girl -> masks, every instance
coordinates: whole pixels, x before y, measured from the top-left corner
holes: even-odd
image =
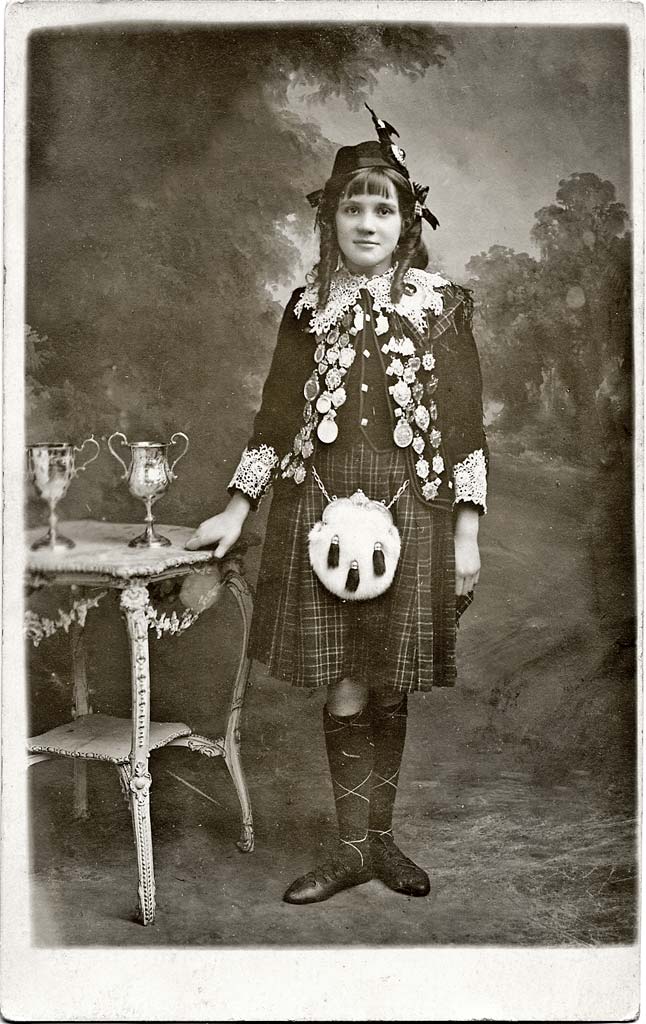
[[[230,500],[225,510],[200,525],[187,547],[213,546],[220,557],[237,541],[248,513],[274,483],[250,640],[250,655],[265,663],[273,676],[302,687],[327,686],[323,726],[338,820],[338,840],[329,860],[295,881],[283,896],[292,905],[318,902],[375,877],[400,894],[424,897],[429,891],[429,876],[395,845],[392,818],[406,731],[408,692],[454,684],[456,623],[478,580],[480,563],[477,540],[479,516],[486,508],[487,447],[483,431],[480,368],[471,330],[469,294],[426,269],[427,253],[422,240],[422,220],[439,223],[424,205],[427,190],[410,181],[403,151],[391,143],[395,130],[371,112],[379,139],[340,149],[325,189],[308,197],[317,210],[321,256],[305,287],[295,291],[287,305],[253,433],[229,486]],[[340,527],[328,546],[327,573],[342,580],[330,591],[325,566],[315,573],[308,540],[331,496],[349,497],[361,506],[366,498],[389,504],[402,544],[391,585],[374,597],[360,600],[359,560],[341,565],[348,536],[355,545],[362,539]],[[374,543],[372,582],[379,588],[389,576],[383,544]]]

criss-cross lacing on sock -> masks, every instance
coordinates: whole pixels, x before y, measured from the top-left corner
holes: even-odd
[[[392,817],[398,786],[400,766],[405,742],[407,721],[407,698],[405,694],[397,704],[386,706],[379,703],[373,698],[370,704],[374,750],[370,798],[369,826],[368,833],[373,875],[394,891],[410,896],[426,896],[430,889],[430,882],[427,874],[403,853],[395,843],[392,830]]]
[[[283,897],[286,902],[297,904],[320,902],[340,891],[367,881],[372,877],[368,825],[372,768],[372,730],[370,713],[364,709],[351,716],[333,715],[324,707],[324,733],[338,822],[338,842],[331,859],[295,881],[288,889]]]

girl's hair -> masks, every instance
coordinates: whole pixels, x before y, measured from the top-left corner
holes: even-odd
[[[335,218],[340,199],[364,194],[389,197],[389,185],[393,186],[398,199],[402,228],[398,244],[392,257],[397,266],[391,284],[391,299],[395,304],[402,298],[405,274],[410,267],[425,269],[428,263],[428,254],[422,239],[422,219],[415,215],[415,197],[408,181],[394,169],[379,166],[359,169],[349,177],[330,178],[326,184],[318,207],[318,224],[320,236],[320,258],[312,272],[312,279],[318,288],[318,307],[323,308],[328,301],[332,277],[337,268],[340,252],[336,237]]]

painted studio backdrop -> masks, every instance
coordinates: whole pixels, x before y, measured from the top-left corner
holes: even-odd
[[[599,944],[632,941],[634,924],[634,599],[633,595],[631,238],[628,37],[622,29],[420,25],[160,27],[147,25],[39,32],[30,38],[26,340],[28,441],[103,438],[120,429],[131,439],[165,440],[184,430],[192,443],[175,482],[155,508],[159,522],[193,525],[224,507],[225,489],[246,441],[274,346],[281,307],[316,257],[312,212],[304,196],[324,183],[337,146],[373,137],[365,100],[399,129],[412,177],[430,184],[429,203],[442,227],[426,235],[431,268],[473,289],[492,460],[490,509],[481,529],[483,567],[477,597],[460,625],[458,687],[417,697],[424,709],[409,731],[410,762],[397,805],[399,829],[429,869],[435,894],[425,907],[384,900],[376,916],[338,922],[332,908],[306,920],[280,905],[280,892],[313,853],[299,761],[308,745],[321,755],[316,785],[325,786],[324,753],[317,728],[320,694],[289,693],[256,668],[245,720],[243,752],[258,831],[257,852],[243,859],[234,849],[238,811],[224,774],[219,788],[198,761],[187,761],[179,773],[217,801],[207,802],[159,768],[153,791],[156,869],[169,909],[151,932],[120,919],[131,898],[131,838],[115,775],[96,765],[90,772],[91,824],[70,821],[69,763],[32,769],[32,814],[39,837],[33,855],[36,929],[44,943],[392,943]],[[152,642],[156,674],[153,714],[189,718],[208,734],[217,715],[217,679],[235,663],[234,614],[224,597],[210,627]],[[88,614],[90,680],[96,710],[129,714],[127,651],[114,605]],[[72,486],[59,507],[61,517],[142,521],[143,505],[131,497],[104,445],[102,456]],[[67,637],[59,633],[31,649],[29,685],[32,733],[69,717],[70,679]],[[246,568],[253,583],[266,512],[264,507],[245,526]],[[426,804],[423,820],[408,821],[406,793]],[[29,489],[29,523],[45,522],[44,508]],[[39,610],[54,613],[62,595],[38,596]]]

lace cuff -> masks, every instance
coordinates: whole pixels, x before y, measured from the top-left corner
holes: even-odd
[[[487,481],[487,472],[486,461],[483,449],[477,449],[469,454],[463,461],[456,463],[453,469],[454,489],[454,504],[461,502],[471,502],[480,506],[486,513]]]
[[[256,448],[249,449],[245,448],[233,477],[227,488],[241,491],[256,504],[268,488],[272,480],[273,474],[279,463],[278,455],[273,447],[263,444]]]

